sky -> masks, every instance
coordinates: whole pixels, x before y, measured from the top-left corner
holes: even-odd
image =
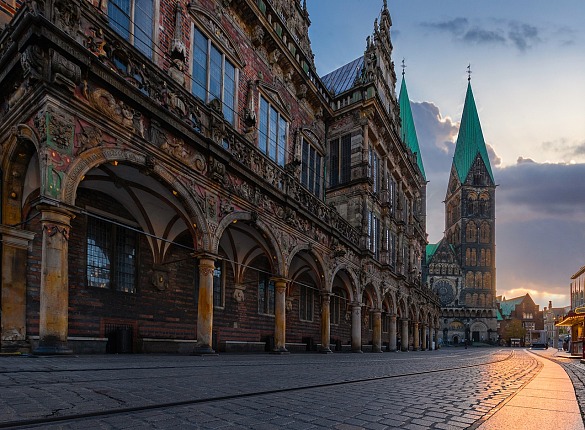
[[[509,299],[529,293],[542,310],[551,300],[554,308],[570,305],[569,293],[571,277],[585,262],[585,25],[585,3],[581,0],[388,0],[392,22],[393,59],[400,86],[403,58],[406,66],[405,75],[427,179],[427,228],[429,243],[436,243],[442,238],[444,227],[444,199],[467,86],[467,66],[471,65],[471,83],[496,183],[496,252],[497,294]],[[373,23],[383,8],[383,0],[306,0],[311,22],[309,31],[318,74],[322,76],[364,54],[366,36],[373,33]]]

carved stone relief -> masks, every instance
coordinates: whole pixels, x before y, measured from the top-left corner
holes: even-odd
[[[92,106],[117,123],[134,130],[133,124],[134,112],[124,103],[115,99],[113,95],[104,89],[97,88],[89,92],[88,98]]]

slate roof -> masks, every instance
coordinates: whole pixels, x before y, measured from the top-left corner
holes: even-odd
[[[356,77],[360,75],[364,64],[364,57],[362,56],[349,63],[323,76],[321,79],[326,88],[327,88],[335,95],[341,94],[353,87]]]
[[[456,168],[460,182],[464,183],[475,160],[479,153],[493,182],[495,182],[493,176],[485,142],[482,132],[477,110],[470,83],[468,83],[467,92],[458,136],[456,146],[453,162]]]
[[[399,97],[400,116],[402,125],[401,126],[401,136],[403,141],[414,154],[416,154],[417,164],[425,181],[426,179],[422,158],[414,122],[409,98],[404,76],[403,75]]]

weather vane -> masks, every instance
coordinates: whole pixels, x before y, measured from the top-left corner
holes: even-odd
[[[470,63],[467,68],[468,80],[469,83],[471,79],[471,72],[472,74]]]
[[[406,67],[405,62],[405,58],[403,58],[402,61],[402,74],[403,78],[405,74],[405,69]]]

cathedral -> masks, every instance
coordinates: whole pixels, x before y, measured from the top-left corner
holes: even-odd
[[[447,345],[467,344],[471,342],[497,342],[496,272],[495,267],[495,183],[470,82],[469,81],[445,199],[445,227],[443,240],[426,246],[425,278],[430,288],[438,294],[441,305],[441,343]]]
[[[397,98],[390,14],[385,0],[355,61],[324,75],[317,74],[308,29],[311,22],[305,0],[0,0],[0,30],[1,352],[31,352],[35,354],[162,352],[204,354],[235,351],[285,353],[299,351],[339,352],[433,350],[440,335],[439,274],[430,285],[422,277],[426,246],[426,181],[404,80]],[[452,219],[449,241],[435,256],[468,254],[493,260],[493,241],[467,244],[463,231],[472,221],[462,200],[476,196],[471,207],[492,215],[473,214],[480,236],[493,237],[493,182],[486,158],[468,161],[469,149],[462,149],[461,159],[468,172],[454,177],[449,203],[463,212]],[[484,302],[480,312],[488,312],[493,269],[473,267],[472,282],[452,280],[454,273],[440,272],[459,300]]]

